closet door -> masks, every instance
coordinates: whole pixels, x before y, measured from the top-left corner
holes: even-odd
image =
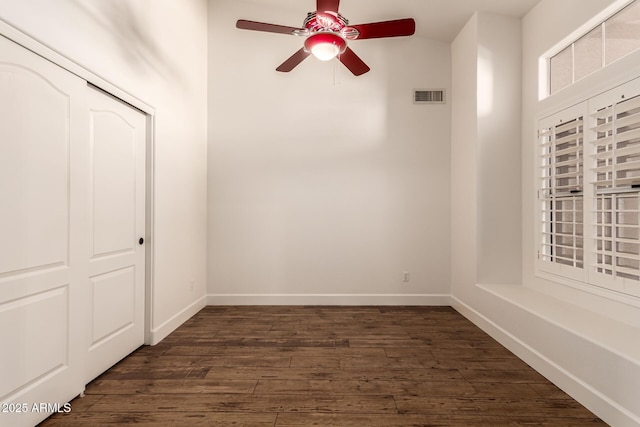
[[[85,320],[82,309],[84,287],[88,276],[86,207],[88,201],[87,194],[88,126],[86,104],[86,82],[69,73],[5,38],[0,35],[0,403],[7,412],[0,412],[0,425],[33,425],[55,410],[54,403],[63,404],[79,394],[84,388],[82,367]],[[34,406],[49,403],[51,407]]]
[[[145,115],[132,107],[96,89],[88,87],[88,96],[90,132],[89,140],[90,152],[90,224],[89,299],[89,343],[85,380],[87,383],[144,343],[145,227]]]

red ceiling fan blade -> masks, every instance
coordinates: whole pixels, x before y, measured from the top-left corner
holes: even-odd
[[[294,35],[294,31],[305,31],[305,29],[299,28],[259,22],[244,20],[237,20],[236,27],[240,29],[275,33]]]
[[[409,36],[415,34],[415,21],[411,18],[404,19],[380,22],[365,24],[355,25],[351,26],[361,32],[357,38],[359,40],[364,39],[381,38],[403,36]]]
[[[338,13],[338,11],[340,0],[317,0],[317,12],[333,12]]]
[[[291,71],[312,53],[305,51],[305,48],[301,48],[289,58],[279,66],[276,70],[282,72],[289,72]]]
[[[338,58],[355,76],[359,76],[371,70],[348,46],[344,53],[340,54]]]

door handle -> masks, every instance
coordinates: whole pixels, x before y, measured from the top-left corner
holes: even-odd
[[[141,237],[140,236],[138,243],[141,245],[144,243],[144,239]]]

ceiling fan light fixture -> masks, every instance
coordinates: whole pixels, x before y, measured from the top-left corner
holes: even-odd
[[[322,61],[329,61],[345,51],[347,46],[346,42],[339,34],[331,32],[321,32],[310,35],[305,41],[305,49],[310,52],[318,59]]]

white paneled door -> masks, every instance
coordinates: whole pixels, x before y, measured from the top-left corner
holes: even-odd
[[[31,426],[55,411],[74,410],[63,405],[82,392],[85,384],[143,343],[145,259],[144,243],[145,215],[145,116],[137,110],[87,85],[86,81],[0,36],[0,426]]]
[[[82,310],[83,288],[88,276],[88,261],[85,248],[86,210],[86,168],[84,159],[88,158],[86,107],[86,82],[0,36],[0,405],[0,425],[14,426],[28,425],[47,415],[34,411],[34,405],[42,403],[63,404],[83,390],[83,330],[84,318]]]
[[[144,304],[145,258],[144,242],[145,220],[145,114],[95,89],[88,88],[90,136],[90,251],[89,276],[90,340],[85,379],[88,382],[141,345],[144,340]]]

